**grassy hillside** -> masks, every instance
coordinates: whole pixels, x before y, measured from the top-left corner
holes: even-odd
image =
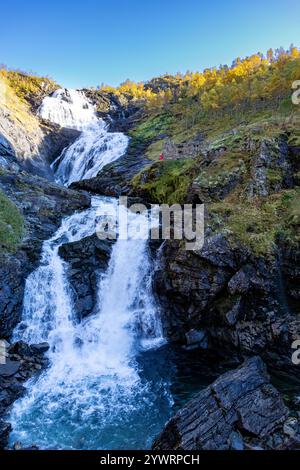
[[[156,162],[133,179],[133,193],[157,203],[185,203],[195,195],[207,206],[207,223],[213,231],[226,230],[256,254],[272,254],[278,241],[294,244],[299,242],[300,204],[299,200],[300,107],[293,104],[291,98],[293,81],[300,79],[300,55],[298,49],[291,47],[289,51],[268,51],[266,56],[256,54],[243,60],[236,59],[231,66],[173,77],[165,76],[139,86],[137,95],[133,86],[130,93],[130,82],[115,91],[142,103],[142,91],[147,92],[143,104],[145,111],[142,119],[131,131],[132,139],[147,144],[146,154]],[[157,161],[166,141],[170,139],[175,144],[188,142],[200,133],[204,137],[205,149],[193,158],[174,160]],[[264,174],[264,191],[251,194],[251,189],[259,179],[262,165]],[[289,150],[285,162],[282,161],[280,145],[281,138]],[[260,163],[259,158],[265,145],[269,149],[267,153],[268,163]]]
[[[40,77],[35,75],[29,74],[23,72],[8,70],[4,68],[0,68],[0,79],[8,86],[13,90],[17,97],[21,99],[24,102],[34,107],[34,105],[39,103],[43,97],[58,88],[58,85],[51,79],[47,77]]]
[[[18,158],[22,159],[38,158],[41,152],[45,135],[39,119],[35,113],[45,95],[46,95],[58,87],[51,80],[24,74],[20,72],[8,71],[3,68],[0,71],[0,133],[11,143],[15,150]]]
[[[237,121],[232,129],[230,124],[226,130],[217,122],[208,138],[206,151],[195,158],[179,160],[167,160],[155,163],[135,177],[133,181],[133,192],[151,201],[158,203],[184,203],[190,201],[193,195],[206,204],[208,223],[215,232],[222,230],[229,231],[256,254],[271,254],[279,239],[292,244],[299,243],[300,201],[299,183],[300,127],[300,110],[296,109],[289,113],[283,112],[272,116],[267,113],[248,115],[248,124],[244,121],[239,126]],[[269,156],[270,160],[265,169],[265,195],[256,194],[250,195],[249,189],[257,179],[256,172],[260,164],[257,160],[265,142],[270,146]],[[280,138],[284,138],[290,154],[293,148],[295,152],[295,157],[288,156],[290,176],[289,181],[286,175],[286,163],[281,163],[279,144]]]

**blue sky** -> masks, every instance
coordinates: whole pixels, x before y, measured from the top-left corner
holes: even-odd
[[[1,4],[0,62],[12,67],[50,76],[62,85],[70,87],[95,86],[103,82],[116,85],[128,78],[138,81],[146,80],[166,72],[174,73],[178,71],[197,70],[226,63],[230,64],[235,57],[242,57],[258,51],[264,52],[270,47],[289,46],[291,42],[300,46],[300,0],[254,0],[246,2],[241,0],[181,0],[105,0],[52,0],[47,2],[32,0],[7,0]]]

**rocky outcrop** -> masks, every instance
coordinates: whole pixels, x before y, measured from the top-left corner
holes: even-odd
[[[37,114],[38,108],[42,101],[43,97],[58,87],[47,79],[44,87],[42,80],[40,87],[36,87],[36,93],[30,93],[24,98],[20,98],[12,87],[8,83],[0,77],[0,133],[10,144],[14,151],[15,156],[22,166],[31,172],[53,180],[53,174],[49,164],[60,154],[64,147],[72,143],[78,136],[79,132],[67,129],[62,129],[58,126],[41,120]]]
[[[181,409],[176,414],[166,425],[162,433],[158,436],[153,445],[153,450],[175,450],[180,451],[203,450],[236,450],[283,449],[300,448],[300,425],[298,416],[291,416],[278,391],[272,386],[264,364],[258,356],[246,360],[242,366],[221,376],[211,385],[199,393]]]
[[[163,146],[163,154],[165,159],[175,160],[178,159],[186,159],[193,158],[197,157],[200,153],[204,152],[206,148],[206,143],[203,134],[198,134],[194,139],[190,140],[177,144],[176,144],[170,139],[166,139]]]
[[[95,234],[75,242],[61,245],[59,249],[59,255],[68,263],[67,274],[70,284],[72,288],[74,309],[79,321],[88,315],[90,315],[97,304],[98,289],[100,276],[105,273],[108,266],[108,262],[110,258],[112,246],[112,241],[106,240],[100,240]]]
[[[83,91],[87,97],[95,106],[99,117],[106,121],[109,126],[111,132],[121,132],[128,133],[128,131],[143,115],[143,103],[137,100],[133,99],[133,97],[125,94],[116,94],[112,92],[93,89],[83,89]]]
[[[162,308],[162,319],[166,336],[170,338],[188,345],[188,339],[191,329],[205,335],[204,346],[224,354],[232,352],[249,354],[258,353],[279,370],[289,370],[297,375],[297,367],[293,366],[291,359],[291,344],[300,334],[300,321],[292,312],[292,302],[298,296],[299,274],[290,271],[289,291],[283,283],[281,262],[276,259],[256,257],[246,248],[235,242],[226,233],[206,237],[203,249],[196,251],[186,251],[177,241],[166,241],[161,251],[160,267],[156,272],[154,277],[155,289]],[[297,259],[294,251],[293,259]]]
[[[40,120],[40,124],[43,134],[43,138],[38,147],[38,154],[34,154],[30,157],[18,157],[18,158],[25,169],[31,173],[44,177],[50,180],[54,180],[54,175],[52,167],[50,166],[56,158],[60,156],[63,150],[74,142],[80,134],[80,132],[74,129],[62,128],[58,125]]]
[[[48,361],[44,354],[49,348],[48,344],[44,343],[30,346],[22,341],[20,341],[11,345],[7,344],[7,357],[4,364],[0,363],[0,449],[5,449],[8,445],[9,436],[11,429],[11,425],[5,421],[5,415],[9,407],[19,398],[24,394],[26,390],[23,383],[47,365]]]
[[[209,150],[198,162],[198,175],[191,183],[186,196],[188,202],[204,203],[206,210],[205,224],[206,228],[205,243],[201,250],[186,251],[182,243],[175,240],[167,240],[160,252],[160,267],[155,274],[155,289],[162,308],[162,316],[165,334],[174,341],[179,341],[189,348],[204,348],[231,354],[249,354],[258,353],[276,369],[298,376],[298,370],[292,363],[292,342],[300,336],[299,303],[300,272],[298,268],[300,252],[297,231],[299,220],[297,205],[298,190],[297,179],[299,148],[288,146],[286,133],[274,138],[239,137],[235,134],[225,138],[238,139]]]
[[[293,177],[292,166],[290,160],[289,147],[287,141],[287,136],[283,134],[282,136],[272,140],[264,139],[261,143],[253,162],[251,170],[251,177],[247,189],[248,197],[261,196],[266,196],[273,192],[277,192],[284,188],[292,187],[293,183]]]
[[[33,116],[29,115],[35,124],[30,124],[35,130],[29,130],[24,126],[19,128],[13,119],[9,118],[0,107],[0,131],[2,135],[10,144],[13,149],[16,158],[23,168],[30,172],[53,180],[53,172],[50,165],[60,154],[64,148],[72,143],[78,137],[79,132],[75,130],[62,128],[54,124],[44,122]]]

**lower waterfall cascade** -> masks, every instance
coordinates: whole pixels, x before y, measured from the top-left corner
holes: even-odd
[[[99,294],[97,312],[80,323],[76,322],[72,310],[72,297],[66,274],[67,264],[59,257],[58,250],[61,244],[79,240],[94,233],[96,225],[97,214],[101,213],[101,205],[116,204],[116,200],[94,197],[91,208],[64,219],[61,226],[52,238],[44,243],[41,265],[27,278],[24,302],[23,320],[15,330],[14,340],[24,340],[29,343],[48,342],[50,346],[49,357],[50,365],[39,377],[29,380],[27,395],[14,405],[10,418],[14,430],[11,438],[29,445],[34,442],[43,448],[110,448],[114,440],[117,446],[134,446],[133,442],[120,437],[124,426],[132,426],[142,418],[147,420],[161,409],[161,405],[155,410],[154,405],[158,397],[166,402],[162,406],[168,410],[170,397],[165,383],[155,384],[158,393],[156,398],[148,383],[140,377],[136,356],[149,348],[159,346],[163,341],[157,309],[151,295],[151,287],[146,239],[119,239],[115,242],[107,272],[99,281]],[[130,224],[141,226],[146,223],[145,216],[129,214]],[[74,429],[74,422],[79,430]]]

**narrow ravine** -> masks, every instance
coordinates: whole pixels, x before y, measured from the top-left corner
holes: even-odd
[[[163,343],[159,313],[151,291],[151,264],[148,256],[146,236],[135,238],[135,227],[145,234],[148,229],[148,214],[134,214],[121,207],[120,217],[127,216],[132,235],[125,239],[118,238],[113,246],[107,272],[98,278],[98,299],[93,314],[78,324],[72,304],[72,291],[66,274],[67,264],[59,257],[59,248],[62,244],[80,240],[95,233],[105,208],[116,208],[117,200],[93,196],[91,207],[64,219],[60,227],[51,239],[44,242],[40,266],[27,278],[22,321],[14,331],[14,340],[23,340],[29,343],[49,342],[50,348],[48,354],[50,366],[37,377],[27,382],[27,395],[15,403],[9,418],[13,428],[10,442],[20,441],[24,447],[35,443],[40,449],[109,449],[146,448],[151,445],[151,440],[169,416],[172,403],[168,380],[159,377],[159,372],[150,375],[144,373],[143,362],[149,352]],[[40,110],[43,117],[63,125],[82,130],[76,142],[64,151],[56,165],[57,180],[64,184],[96,174],[106,163],[120,157],[126,149],[127,137],[122,134],[108,133],[103,123],[97,119],[92,107],[81,93],[67,90],[56,92],[52,97],[46,98]]]

